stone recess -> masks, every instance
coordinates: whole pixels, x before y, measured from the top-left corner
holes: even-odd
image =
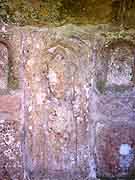
[[[1,42],[0,47],[0,88],[3,89],[7,89],[8,81],[8,51],[7,47],[3,44]]]

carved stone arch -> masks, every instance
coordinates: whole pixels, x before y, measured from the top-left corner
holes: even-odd
[[[134,73],[135,65],[135,46],[131,41],[120,39],[116,39],[118,40],[114,40],[108,44],[103,47],[100,53],[100,57],[99,61],[101,61],[97,63],[96,76],[97,88],[103,90],[101,91],[105,90],[106,87],[110,88],[122,86],[126,87],[130,87],[134,85],[135,81],[135,71]]]

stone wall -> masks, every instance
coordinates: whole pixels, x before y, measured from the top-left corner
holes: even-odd
[[[133,30],[125,31],[114,30],[113,33],[108,26],[87,26],[83,27],[69,25],[57,28],[49,28],[18,27],[2,26],[0,33],[0,83],[2,84],[0,90],[0,134],[1,138],[0,147],[1,151],[0,156],[0,179],[27,180],[31,179],[38,180],[67,180],[71,179],[76,180],[85,180],[90,179],[132,176],[135,164],[134,157],[135,149],[134,126],[134,98],[135,94],[134,83],[134,39],[135,35]]]

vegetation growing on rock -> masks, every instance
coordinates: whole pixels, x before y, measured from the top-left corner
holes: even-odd
[[[0,0],[0,19],[5,22],[18,24],[21,25],[41,25],[52,24],[58,26],[66,23],[85,24],[104,24],[109,23],[126,24],[130,25],[134,24],[134,16],[135,4],[134,0],[97,0],[99,1],[93,0],[57,0]]]

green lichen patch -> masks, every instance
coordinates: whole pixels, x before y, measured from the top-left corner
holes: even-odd
[[[8,65],[9,67],[8,81],[8,87],[14,90],[15,88],[16,90],[19,86],[19,81],[17,77],[15,77],[14,73],[13,62],[11,61],[10,60]]]

